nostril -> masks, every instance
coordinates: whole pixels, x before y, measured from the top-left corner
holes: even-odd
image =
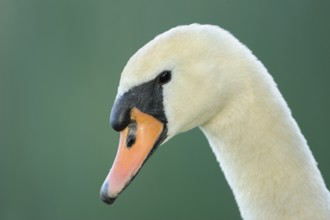
[[[137,124],[135,120],[133,120],[133,122],[132,120],[128,126],[128,133],[126,141],[126,144],[127,148],[131,148],[134,143],[135,143],[136,137]]]

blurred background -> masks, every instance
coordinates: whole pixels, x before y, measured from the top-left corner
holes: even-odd
[[[256,56],[263,62],[273,76],[307,139],[328,187],[330,186],[329,136],[330,88],[330,24],[330,1],[297,0],[293,1],[235,1],[229,0],[179,1],[169,0],[165,1],[65,0],[0,0],[0,220],[32,220],[39,219],[56,220],[77,219],[84,220],[97,219],[134,220],[163,219],[241,219],[232,194],[206,140],[198,129],[178,136],[158,149],[134,181],[112,207],[103,204],[99,198],[99,190],[115,156],[119,135],[109,127],[108,118],[115,95],[121,71],[132,54],[156,35],[174,26],[196,22],[216,24],[230,31],[253,51]]]

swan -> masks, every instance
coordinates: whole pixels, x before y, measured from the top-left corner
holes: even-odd
[[[330,195],[307,143],[274,81],[264,66],[252,53],[248,48],[241,43],[229,32],[217,26],[196,24],[175,27],[156,37],[136,52],[129,60],[122,73],[116,98],[110,116],[110,125],[120,133],[119,147],[111,169],[101,188],[100,194],[103,201],[111,205],[118,196],[133,179],[156,148],[178,134],[196,127],[200,128],[206,137],[232,191],[242,218],[248,220],[275,220],[295,219],[321,220],[330,219]]]

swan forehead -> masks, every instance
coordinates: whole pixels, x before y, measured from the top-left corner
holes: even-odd
[[[171,45],[171,40],[164,41],[163,36],[161,35],[148,43],[140,49],[130,58],[123,71],[121,77],[119,88],[119,93],[123,93],[133,87],[154,79],[156,76],[164,70],[170,70],[174,68],[175,64],[175,54],[174,48],[170,49]]]
[[[153,79],[164,70],[172,70],[180,67],[184,65],[188,66],[191,61],[191,57],[194,53],[191,52],[198,49],[205,40],[205,35],[212,33],[215,29],[219,30],[219,28],[214,26],[193,24],[194,25],[179,26],[163,33],[159,35],[136,52],[129,60],[122,73],[118,91],[119,95],[124,93],[135,86],[136,86]]]
[[[136,86],[140,85],[153,79],[164,70],[172,70],[175,65],[175,60],[171,56],[171,54],[165,55],[164,52],[158,52],[158,50],[161,51],[161,49],[152,48],[147,44],[131,57],[124,69],[121,76],[118,93],[123,93]]]

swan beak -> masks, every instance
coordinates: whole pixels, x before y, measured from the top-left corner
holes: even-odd
[[[117,153],[111,169],[102,186],[100,194],[103,201],[108,204],[112,204],[116,198],[132,180],[137,174],[144,163],[151,154],[160,143],[164,132],[164,124],[152,116],[142,112],[136,108],[131,109],[131,121],[127,127],[120,132],[120,138]]]

